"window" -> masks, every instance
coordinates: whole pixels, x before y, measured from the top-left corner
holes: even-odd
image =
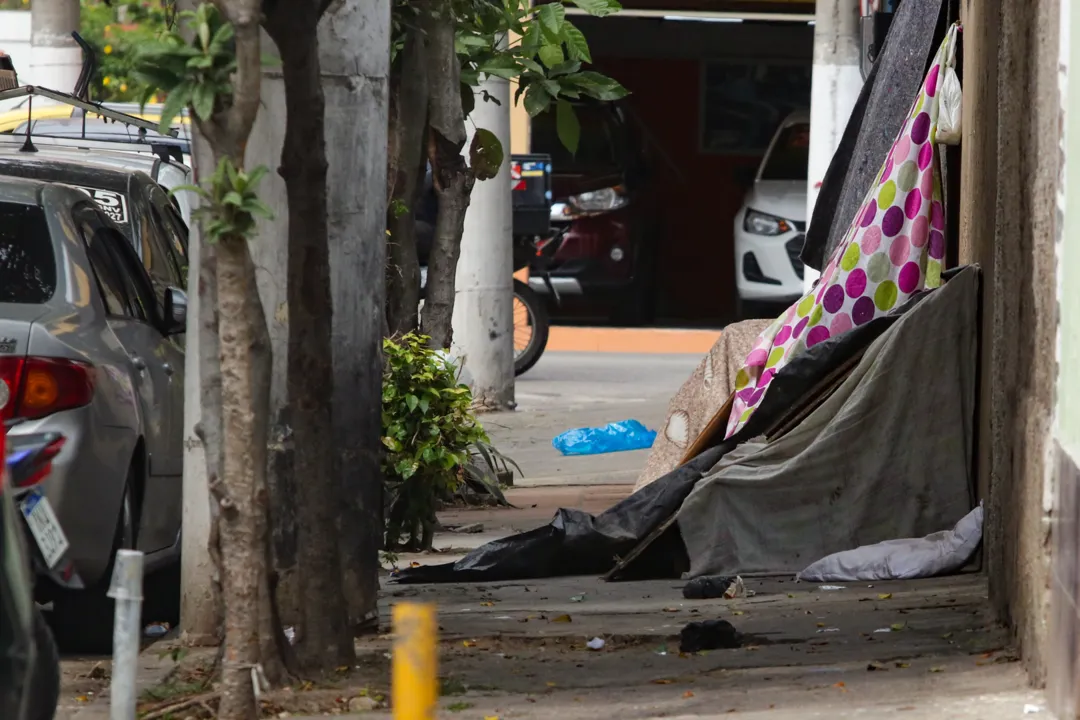
[[[778,126],[792,112],[809,107],[812,69],[810,63],[796,64],[764,61],[740,62],[710,61],[704,66],[701,130],[701,144],[703,152],[710,153],[744,155],[763,155]]]
[[[134,250],[128,241],[122,234],[110,227],[104,225],[99,231],[101,242],[105,245],[112,256],[118,273],[118,278],[122,283],[135,311],[135,316],[144,320],[156,320],[162,317],[160,305],[163,301],[156,298],[152,282]]]
[[[43,210],[39,207],[12,203],[0,203],[0,303],[43,304],[52,298],[56,290],[57,278],[56,262],[49,231]]]
[[[107,313],[112,316],[124,316],[133,317],[137,316],[115,260],[103,241],[103,228],[92,210],[87,209],[76,214],[76,224],[82,235],[87,251],[87,256],[97,281]]]
[[[810,124],[798,124],[785,127],[780,133],[767,158],[761,174],[761,180],[777,180],[806,181],[808,176]]]

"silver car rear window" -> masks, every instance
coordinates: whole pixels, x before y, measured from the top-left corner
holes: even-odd
[[[0,202],[0,303],[44,304],[52,298],[56,289],[57,277],[56,263],[45,215],[41,208],[23,204]]]

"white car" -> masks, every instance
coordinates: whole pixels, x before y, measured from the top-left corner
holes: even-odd
[[[741,316],[754,315],[771,305],[787,305],[803,295],[804,266],[799,257],[802,248],[806,226],[809,137],[809,113],[804,111],[791,114],[779,126],[759,167],[752,187],[747,194],[734,222],[736,283]]]

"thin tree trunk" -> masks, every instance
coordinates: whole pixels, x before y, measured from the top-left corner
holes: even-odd
[[[327,217],[325,106],[321,83],[317,38],[319,14],[318,3],[294,1],[280,4],[267,26],[281,53],[286,96],[286,131],[280,172],[286,183],[289,220],[288,305],[289,310],[288,393],[294,430],[294,468],[297,480],[298,565],[301,611],[301,629],[297,655],[302,668],[325,669],[354,663],[355,651],[347,614],[336,529],[338,524],[341,484],[335,469],[331,399],[333,395],[332,318]]]
[[[218,520],[223,568],[222,577],[225,602],[225,651],[222,676],[222,695],[218,713],[221,720],[244,720],[257,716],[250,671],[259,663],[259,595],[266,571],[259,517],[265,517],[264,496],[258,486],[258,470],[249,457],[257,444],[251,352],[255,343],[254,324],[249,297],[257,292],[245,271],[248,255],[245,238],[234,237],[222,240],[217,249],[217,265],[223,416],[224,482],[211,487],[220,505]]]
[[[424,34],[415,28],[409,28],[401,56],[391,73],[391,135],[388,179],[394,193],[387,214],[387,316],[390,334],[397,335],[416,330],[419,324],[420,272],[418,260],[415,215],[421,200],[421,179],[424,174],[426,161],[424,134],[427,124],[427,108],[428,94],[425,41]]]
[[[421,323],[422,331],[431,337],[431,346],[449,348],[452,341],[452,319],[455,296],[455,277],[466,213],[475,179],[461,154],[467,138],[460,91],[460,65],[455,49],[455,29],[451,12],[452,0],[433,0],[430,11],[422,14],[422,27],[426,35],[429,99],[427,155],[432,167],[434,185],[439,204],[437,221],[428,267],[427,289]]]

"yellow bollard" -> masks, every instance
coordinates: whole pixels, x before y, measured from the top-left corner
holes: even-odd
[[[435,606],[431,604],[413,603],[398,603],[393,607],[392,618],[393,622],[394,644],[392,656],[392,703],[394,720],[434,720],[437,700],[437,660],[436,645],[437,627]]]

